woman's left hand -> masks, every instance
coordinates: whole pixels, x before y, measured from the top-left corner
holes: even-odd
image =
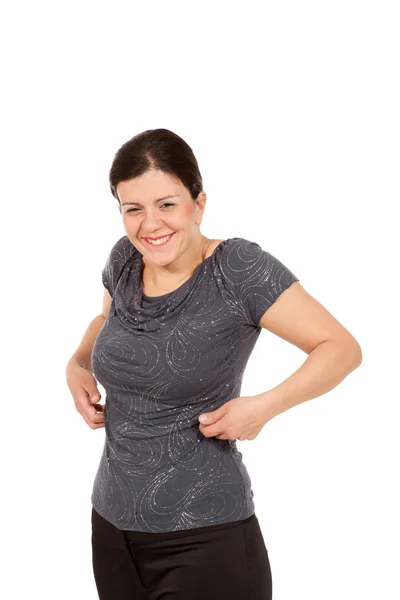
[[[263,427],[274,415],[272,414],[267,416],[267,410],[265,397],[255,396],[242,396],[233,399],[227,402],[215,411],[208,413],[204,413],[198,417],[200,422],[199,428],[202,434],[206,437],[215,437],[225,440],[229,439],[234,440],[251,440],[255,439]],[[201,418],[205,415],[208,419],[203,423]]]

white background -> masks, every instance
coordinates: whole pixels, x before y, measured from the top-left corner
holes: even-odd
[[[267,424],[255,441],[236,442],[252,479],[256,510],[270,558],[275,600],[398,600],[400,596],[399,570],[399,395],[398,382],[399,306],[398,277],[399,133],[399,21],[396,1],[218,2],[204,5],[197,2],[81,2],[15,2],[1,11],[2,89],[1,101],[2,255],[2,477],[1,506],[2,526],[1,597],[10,600],[26,598],[96,600],[91,560],[90,495],[104,441],[104,429],[92,431],[77,412],[65,381],[65,367],[89,323],[102,309],[101,269],[113,244],[125,233],[117,205],[108,188],[108,173],[114,154],[123,143],[144,129],[168,128],[187,140],[198,159],[208,200],[201,231],[209,238],[242,237],[256,241],[290,268],[307,291],[320,301],[358,340],[363,350],[363,364],[332,391],[283,413]],[[267,331],[262,331],[243,378],[242,395],[258,394],[278,384],[300,367],[307,355]]]

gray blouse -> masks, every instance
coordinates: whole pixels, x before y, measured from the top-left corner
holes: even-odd
[[[234,440],[220,440],[215,437],[206,438],[200,431],[198,417],[205,412],[212,412],[229,400],[240,396],[243,372],[261,331],[259,322],[263,314],[292,283],[299,280],[286,266],[256,243],[237,236],[220,242],[212,254],[200,263],[190,278],[174,291],[157,297],[145,296],[142,286],[143,256],[124,235],[112,248],[102,272],[103,283],[112,296],[110,311],[96,339],[91,356],[93,373],[107,393],[104,408],[105,444],[93,487],[91,502],[96,512],[119,529],[146,532],[168,532],[221,524],[246,519],[255,512],[250,478]]]

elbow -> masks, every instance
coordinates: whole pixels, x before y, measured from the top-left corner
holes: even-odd
[[[361,346],[357,343],[357,345],[356,354],[358,363],[357,366],[360,366],[362,362],[362,358],[363,359]]]
[[[360,344],[358,344],[359,351],[359,355],[360,363],[359,362],[360,366],[362,362],[362,352]]]
[[[354,337],[350,335],[335,341],[341,346],[343,356],[347,357],[349,364],[353,370],[357,368],[361,365],[363,359],[361,346]]]
[[[352,361],[354,365],[354,369],[359,367],[361,365],[363,357],[362,354],[362,350],[360,344],[353,338],[352,342],[349,345],[348,350],[349,354],[352,358]]]

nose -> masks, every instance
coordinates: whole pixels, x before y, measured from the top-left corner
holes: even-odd
[[[160,215],[157,211],[157,209],[150,208],[149,210],[143,210],[142,213],[141,225],[140,226],[141,231],[145,232],[144,235],[148,235],[150,236],[159,231],[163,229],[163,224],[162,219]]]

